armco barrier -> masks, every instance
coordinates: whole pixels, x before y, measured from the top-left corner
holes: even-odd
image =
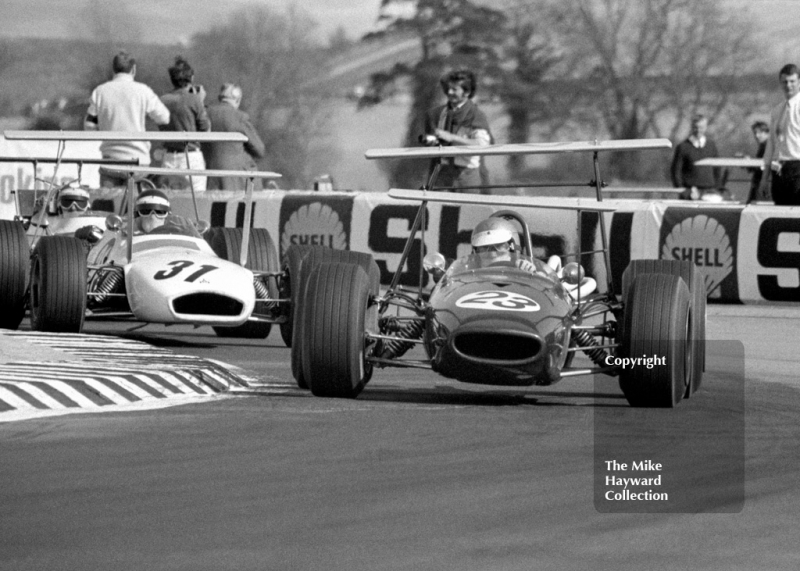
[[[800,302],[800,208],[695,203],[672,201],[607,200],[618,212],[605,215],[611,254],[612,277],[615,291],[619,290],[622,272],[632,258],[692,260],[704,272],[710,301],[728,303],[751,303]],[[380,268],[383,282],[387,283],[397,266],[416,211],[417,203],[397,201],[382,193],[362,193],[291,191],[262,191],[256,193],[253,224],[270,230],[281,255],[291,244],[317,244],[372,253]],[[474,205],[463,206],[428,204],[424,236],[425,252],[438,251],[450,259],[468,253],[470,235],[475,225],[494,210],[490,207]],[[536,254],[542,258],[574,252],[578,245],[577,212],[519,208],[529,225]],[[244,212],[243,196],[208,191],[198,201],[199,213],[215,226],[241,226]],[[600,247],[598,215],[584,212],[580,249],[585,252]],[[607,282],[603,263],[598,255],[584,257],[582,263],[601,285]],[[420,276],[419,255],[409,257],[400,282],[415,286]],[[195,211],[190,198],[178,195],[172,199],[175,210],[188,216]],[[423,238],[418,235],[416,249]]]

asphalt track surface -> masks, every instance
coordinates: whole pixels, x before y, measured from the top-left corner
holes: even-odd
[[[424,371],[380,369],[357,401],[318,399],[291,387],[288,353],[276,331],[263,343],[215,339],[207,329],[177,331],[154,326],[126,335],[185,353],[220,359],[248,369],[264,386],[249,394],[214,398],[206,402],[150,411],[71,415],[0,424],[0,569],[235,569],[437,570],[642,569],[796,570],[800,567],[797,528],[800,499],[797,482],[800,471],[799,309],[709,306],[709,338],[724,341],[710,346],[709,371],[701,391],[672,411],[645,411],[628,408],[614,379],[567,379],[549,389],[499,389],[458,384]],[[630,457],[660,461],[670,502],[633,502],[643,509],[669,513],[611,513],[620,505],[602,500],[603,461]],[[91,325],[87,332],[109,331]]]

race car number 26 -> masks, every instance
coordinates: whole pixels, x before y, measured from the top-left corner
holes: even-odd
[[[160,270],[154,275],[154,279],[159,280],[163,280],[172,278],[176,276],[184,270],[196,265],[190,261],[182,261],[178,260],[167,263],[167,265],[172,266],[169,270]],[[198,269],[186,277],[184,281],[189,282],[193,282],[203,275],[218,268],[217,266],[209,265],[200,265]]]
[[[518,293],[498,291],[483,291],[469,294],[460,298],[456,303],[458,307],[478,309],[529,312],[534,312],[540,309],[539,304],[535,301]]]

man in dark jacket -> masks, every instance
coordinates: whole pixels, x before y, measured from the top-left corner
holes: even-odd
[[[477,84],[476,76],[469,70],[459,70],[446,74],[439,82],[444,94],[447,98],[447,103],[436,107],[428,111],[425,116],[424,132],[420,140],[427,145],[472,145],[485,146],[491,144],[492,137],[486,116],[472,100],[474,96]],[[480,192],[482,186],[488,185],[488,177],[481,157],[476,155],[441,159],[435,187],[450,189],[454,192]]]
[[[680,198],[694,200],[713,200],[713,195],[719,196],[719,187],[720,173],[718,168],[705,166],[701,167],[694,165],[696,161],[706,158],[719,157],[715,142],[706,136],[708,122],[704,115],[698,114],[693,117],[691,135],[676,147],[671,168],[672,181],[675,188],[685,188]]]
[[[194,71],[185,59],[178,55],[173,66],[168,69],[170,79],[175,89],[169,93],[162,95],[161,99],[170,112],[170,120],[168,124],[160,127],[161,131],[185,132],[210,131],[210,124],[204,103],[206,94],[203,85],[194,85]],[[195,142],[186,143],[164,142],[162,166],[166,168],[204,170],[206,167],[199,143]],[[206,191],[206,177],[190,177],[163,177],[162,185],[174,188],[188,188],[190,184],[195,191]]]
[[[264,157],[265,146],[249,119],[248,115],[239,109],[242,98],[242,90],[238,85],[227,83],[222,86],[219,96],[219,103],[209,106],[207,110],[211,125],[211,130],[215,132],[240,132],[248,137],[247,143],[223,142],[208,143],[203,145],[203,153],[205,157],[207,170],[256,170],[255,159]],[[246,187],[244,178],[226,177],[208,177],[207,190],[242,190]],[[255,181],[258,189],[258,180]]]

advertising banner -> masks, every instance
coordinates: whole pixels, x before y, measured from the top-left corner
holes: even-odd
[[[703,271],[710,301],[738,303],[800,302],[800,209],[773,206],[713,205],[675,201],[608,200],[618,211],[604,214],[614,291],[620,292],[622,273],[632,259],[671,259],[692,261]],[[370,253],[380,267],[382,284],[389,284],[399,264],[418,211],[419,202],[394,200],[382,193],[319,192],[311,191],[256,191],[252,225],[269,229],[281,257],[291,244],[315,244]],[[548,210],[532,208],[516,208],[528,224],[535,256],[545,260],[553,254],[561,256],[564,263],[575,259],[574,253],[582,251],[581,264],[598,283],[598,291],[606,291],[607,278],[602,254],[599,219],[596,213],[581,212],[582,232],[578,234],[578,213],[573,210]],[[428,276],[420,272],[421,253],[439,252],[451,260],[469,253],[472,228],[498,208],[490,206],[428,203],[421,232],[417,234],[401,274],[400,285],[416,286],[420,279],[427,285]],[[214,226],[243,226],[244,214],[244,192],[207,191],[198,197],[198,212]],[[189,195],[178,193],[172,198],[175,212],[194,217],[194,205]]]

